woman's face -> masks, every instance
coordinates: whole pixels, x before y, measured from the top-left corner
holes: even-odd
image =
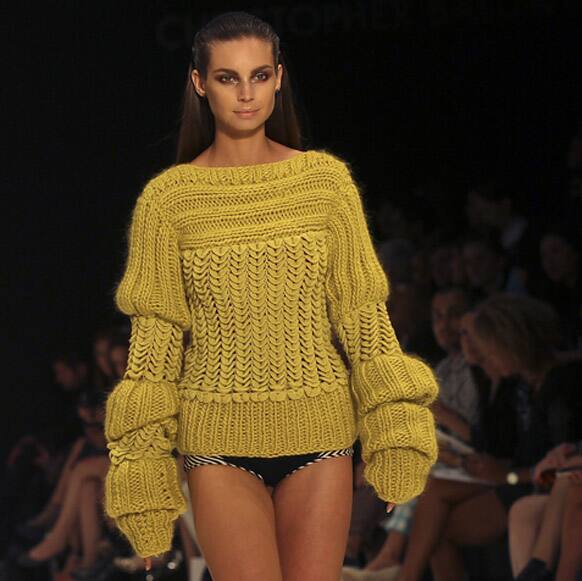
[[[471,242],[464,245],[462,252],[462,259],[467,279],[470,285],[474,288],[483,289],[496,280],[503,267],[503,258],[497,255],[485,245],[479,242]]]
[[[512,354],[503,349],[493,341],[486,341],[480,340],[477,336],[476,343],[478,348],[485,363],[492,368],[502,377],[508,377],[519,373],[520,371],[515,358]]]
[[[110,362],[109,354],[110,344],[108,340],[104,338],[100,338],[102,339],[97,339],[94,343],[94,359],[96,364],[105,376],[110,377],[112,374],[112,370]]]
[[[433,332],[436,340],[439,346],[448,353],[450,353],[458,350],[460,345],[460,321],[463,313],[466,309],[464,296],[458,292],[442,292],[435,294],[432,300],[431,311],[431,316]]]
[[[562,238],[558,236],[547,234],[541,239],[540,250],[541,258],[543,269],[547,276],[554,282],[559,283],[563,282],[572,276],[576,272],[578,256],[572,247]]]
[[[283,68],[280,63],[275,71],[271,43],[260,39],[250,37],[234,40],[215,42],[211,48],[206,80],[201,77],[198,70],[194,69],[191,77],[198,94],[206,98],[215,120],[215,126],[223,130],[238,133],[251,133],[263,125],[273,112],[275,104],[276,90],[280,88]],[[236,114],[239,110],[256,110],[256,113],[247,116]]]
[[[111,363],[115,377],[122,378],[127,366],[128,353],[128,349],[122,346],[116,346],[111,349],[110,353],[110,357]]]

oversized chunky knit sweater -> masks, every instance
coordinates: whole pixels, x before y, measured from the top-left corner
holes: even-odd
[[[373,245],[360,193],[346,161],[325,150],[308,150],[283,161],[235,167],[202,167],[187,163],[170,166],[149,180],[137,200],[128,231],[128,250],[124,274],[115,291],[115,306],[132,319],[128,368],[107,399],[105,427],[111,461],[105,485],[105,509],[142,558],[170,550],[174,521],[187,507],[180,485],[173,449],[185,454],[273,457],[349,447],[359,436],[365,465],[364,476],[382,500],[402,503],[421,493],[437,453],[433,416],[428,407],[439,391],[433,371],[420,358],[402,353],[387,312],[388,282]],[[334,331],[350,363],[347,368],[333,342]],[[184,332],[189,331],[190,341],[184,342]]]

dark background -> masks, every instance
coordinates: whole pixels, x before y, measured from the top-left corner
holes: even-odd
[[[351,161],[372,208],[383,197],[426,213],[437,207],[458,217],[466,187],[482,178],[501,176],[514,184],[516,199],[529,215],[544,215],[562,202],[567,187],[566,152],[580,112],[581,39],[577,1],[375,0],[318,2],[212,2],[164,2],[160,1],[12,3],[4,24],[4,157],[2,186],[5,203],[6,310],[4,404],[5,443],[13,442],[25,417],[32,417],[39,392],[54,389],[49,359],[54,347],[70,343],[88,352],[92,335],[102,322],[115,318],[112,291],[123,267],[126,229],[134,200],[151,174],[174,162],[174,149],[193,33],[213,15],[226,10],[247,10],[267,19],[279,32],[300,107],[305,111],[310,148],[327,148]]]

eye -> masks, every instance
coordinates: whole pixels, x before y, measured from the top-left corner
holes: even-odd
[[[224,79],[231,79],[233,78],[232,75],[223,74],[217,79],[222,83]]]
[[[263,75],[263,80],[267,80],[269,77],[270,76],[266,73],[264,72],[260,72],[256,74],[259,75]]]

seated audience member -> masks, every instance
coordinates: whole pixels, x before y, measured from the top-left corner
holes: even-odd
[[[74,397],[71,401],[75,403],[77,417],[75,423],[81,425],[81,435],[74,440],[66,450],[64,461],[59,467],[58,479],[50,497],[40,512],[19,525],[17,529],[20,536],[29,540],[40,538],[46,529],[53,525],[60,511],[64,499],[63,495],[72,469],[81,460],[88,457],[106,455],[107,451],[103,430],[103,420],[100,416],[108,390],[107,385],[98,388],[88,384],[84,380],[88,366],[83,363],[82,374],[74,374],[74,368],[64,369],[57,360],[55,364],[55,374],[59,382],[71,386],[68,391],[74,391]],[[93,350],[95,368],[103,366],[110,371],[113,363],[108,359],[101,361],[100,342],[104,339],[98,335]],[[127,352],[129,339],[120,337],[118,343],[118,350]],[[72,423],[65,408],[63,423]],[[123,360],[123,353],[119,352],[118,358]],[[107,345],[110,345],[111,336],[108,336]],[[112,381],[111,375],[108,381]],[[50,457],[46,462],[50,463]]]
[[[41,397],[36,400],[35,411],[31,421],[35,428],[51,432],[54,440],[53,444],[57,448],[69,445],[82,433],[82,426],[77,409],[78,401],[80,394],[91,386],[89,378],[90,371],[89,364],[77,352],[70,350],[62,350],[54,356],[52,365],[54,380],[57,389],[45,390]]]
[[[528,272],[532,266],[535,258],[535,233],[529,220],[517,210],[515,200],[517,192],[513,191],[509,186],[492,180],[486,183],[479,184],[470,189],[466,199],[465,210],[471,229],[477,232],[486,233],[492,230],[512,266],[517,266]]]
[[[429,252],[429,264],[432,281],[435,289],[440,289],[463,284],[465,279],[461,254],[458,244],[452,240],[448,240],[433,244]]]
[[[112,378],[111,383],[114,383],[120,379],[123,375],[127,366],[129,346],[129,333],[125,333],[120,331],[111,338],[109,356],[111,367]]]
[[[519,380],[510,409],[514,418],[516,442],[512,447],[505,444],[513,453],[511,457],[498,458],[487,450],[470,455],[462,463],[471,476],[491,483],[493,487],[478,483],[450,481],[431,477],[424,494],[419,497],[411,529],[407,552],[398,579],[420,579],[430,561],[434,579],[452,581],[463,578],[465,568],[458,548],[465,545],[484,545],[499,539],[506,531],[508,510],[517,499],[531,492],[532,469],[552,446],[562,441],[581,438],[582,434],[579,400],[580,391],[575,389],[576,370],[573,363],[560,363],[555,354],[556,318],[550,307],[532,298],[501,294],[489,298],[477,307],[473,323],[476,345],[482,357],[504,377],[518,376]],[[505,416],[497,417],[496,423],[504,422],[506,411]],[[511,433],[513,428],[503,426]]]
[[[391,317],[395,332],[404,351],[417,355],[432,365],[436,365],[445,355],[444,351],[439,347],[432,332],[430,317],[430,301],[423,291],[413,284],[396,284],[391,287],[389,298]]]
[[[381,263],[388,277],[392,284],[401,283],[413,283],[413,266],[412,262],[414,257],[415,251],[414,245],[409,240],[401,238],[395,238],[378,243],[378,255]]]
[[[581,226],[577,224],[568,225],[562,221],[546,228],[540,241],[539,248],[543,274],[532,286],[532,292],[552,305],[559,315],[561,336],[560,346],[563,351],[576,352],[582,357],[582,273],[581,258],[582,254],[581,241]]]
[[[113,373],[111,357],[111,350],[112,342],[118,333],[117,327],[107,326],[97,331],[94,335],[92,343],[93,347],[93,354],[90,378],[90,383],[97,389],[107,389],[113,378]]]
[[[511,560],[514,577],[520,581],[547,580],[554,580],[554,569],[559,557],[565,561],[562,570],[561,581],[574,578],[570,557],[567,550],[560,553],[560,540],[568,534],[564,530],[565,512],[569,490],[582,476],[582,441],[577,443],[566,442],[551,450],[537,465],[534,472],[534,480],[541,486],[546,486],[550,481],[551,487],[549,494],[538,492],[520,499],[512,506],[509,519],[509,533]],[[580,468],[578,472],[559,474],[555,470],[576,468]],[[582,534],[582,528],[577,531],[578,535]],[[569,576],[564,576],[567,568]]]
[[[433,407],[437,422],[442,427],[466,441],[471,440],[470,433],[471,427],[476,425],[479,415],[479,395],[474,376],[461,348],[460,320],[472,305],[469,292],[461,287],[453,287],[437,291],[433,297],[431,313],[433,332],[438,344],[447,354],[435,367],[435,372],[439,382],[439,396]]]
[[[404,349],[425,358],[437,359],[437,353],[447,353],[434,337],[433,332],[429,328],[430,338],[425,333],[423,312],[424,298],[415,286],[400,284],[392,288],[392,318],[394,327]],[[354,456],[355,469],[354,480],[355,484],[349,536],[344,563],[347,565],[363,563],[362,550],[365,541],[385,516],[385,502],[378,498],[373,490],[363,479],[363,462]],[[463,305],[463,299],[459,296],[459,292],[452,292],[450,301],[447,293],[436,299],[439,306],[439,318],[438,323],[441,335],[448,348],[454,349],[454,334],[454,330],[447,330],[449,326],[455,326],[453,319],[458,316],[455,308],[448,303]],[[451,393],[458,391],[458,386],[451,386]],[[451,401],[457,396],[451,395]],[[442,319],[449,321],[443,324]]]
[[[52,366],[54,385],[49,389],[43,389],[30,396],[34,398],[34,405],[27,408],[28,415],[23,426],[23,434],[9,450],[0,492],[3,501],[2,526],[5,533],[2,542],[3,551],[8,549],[14,529],[38,509],[39,505],[45,502],[56,483],[75,442],[84,431],[77,409],[79,396],[88,386],[89,365],[76,350],[61,348],[53,355]],[[48,526],[57,515],[48,510],[36,524]]]
[[[435,372],[439,382],[439,401],[435,408],[436,419],[444,427],[461,438],[470,439],[471,427],[477,423],[479,416],[479,394],[469,365],[466,361],[461,350],[460,320],[470,306],[470,296],[464,288],[451,287],[437,291],[432,300],[431,311],[432,329],[438,345],[447,355],[436,367]],[[379,554],[365,567],[364,571],[376,571],[399,563],[405,544],[410,522],[413,516],[416,499],[397,507],[383,526],[389,534]],[[376,498],[371,488],[356,489],[354,499],[352,521],[347,555],[353,557],[358,553],[363,535],[385,518],[384,507],[385,503]],[[367,492],[373,498],[364,503],[359,497]]]
[[[469,234],[464,239],[461,252],[465,277],[470,288],[485,297],[500,292],[509,292],[519,294],[526,294],[526,287],[527,275],[525,271],[511,265],[504,253],[502,246],[491,235]]]
[[[86,569],[92,567],[96,558],[95,546],[101,532],[102,514],[101,510],[102,486],[109,464],[107,444],[104,433],[105,403],[107,392],[95,389],[85,391],[81,394],[78,406],[78,412],[83,422],[85,435],[78,440],[73,447],[53,495],[41,513],[20,527],[21,534],[31,532],[36,528],[48,531],[34,547],[19,557],[19,564],[24,567],[39,567],[62,551],[73,542],[72,536],[82,533],[83,547],[83,559],[81,566]]]
[[[56,485],[48,501],[40,513],[19,525],[17,531],[19,537],[28,541],[39,542],[29,550],[20,555],[18,561],[21,567],[42,567],[51,559],[67,548],[81,549],[82,557],[77,572],[79,579],[85,573],[89,578],[96,573],[93,569],[97,558],[96,541],[100,537],[105,517],[102,510],[102,482],[109,463],[107,444],[104,433],[105,400],[118,374],[125,370],[129,341],[129,336],[119,333],[108,332],[106,336],[98,334],[94,342],[94,369],[103,369],[102,379],[110,383],[102,383],[99,387],[83,385],[77,396],[77,413],[82,425],[83,435],[74,442],[70,449]],[[109,349],[109,354],[100,353],[103,341]],[[69,562],[75,559],[75,550],[69,554]]]

